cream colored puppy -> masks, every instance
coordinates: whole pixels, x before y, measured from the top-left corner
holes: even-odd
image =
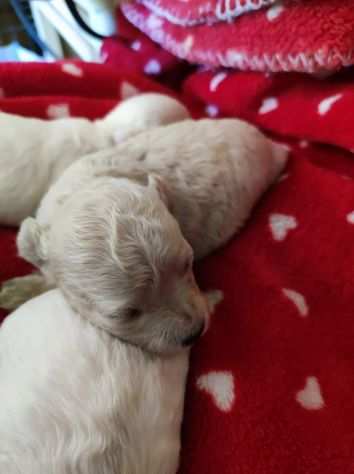
[[[74,310],[88,318],[91,322],[123,340],[153,352],[165,352],[193,339],[203,332],[205,323],[205,303],[195,283],[192,271],[193,251],[183,236],[176,220],[168,210],[160,195],[159,185],[154,178],[143,179],[141,183],[132,179],[105,176],[97,178],[82,186],[57,209],[54,219],[48,229],[40,228],[33,219],[26,220],[19,235],[21,249],[42,271],[46,278],[53,286],[59,287]]]
[[[202,295],[194,280],[192,269],[193,248],[198,259],[226,243],[245,221],[257,199],[274,180],[286,163],[285,152],[252,127],[236,120],[190,121],[145,132],[109,151],[84,158],[70,167],[52,187],[41,204],[36,219],[26,219],[22,225],[18,240],[19,252],[41,270],[47,284],[59,287],[63,295],[55,290],[29,302],[10,317],[0,332],[0,386],[2,397],[0,424],[0,466],[4,472],[34,474],[87,472],[109,474],[173,474],[178,466],[179,436],[184,383],[188,360],[186,348],[198,338],[206,326],[212,305],[220,298],[219,294]]]
[[[242,226],[257,201],[285,166],[287,154],[283,147],[274,144],[252,126],[238,120],[214,120],[188,121],[146,131],[114,148],[83,158],[69,168],[49,191],[40,205],[36,220],[28,219],[22,224],[18,239],[18,248],[21,256],[39,268],[44,276],[32,275],[5,283],[0,294],[0,306],[11,309],[34,295],[54,286],[60,287],[75,309],[80,309],[82,305],[89,305],[92,311],[85,311],[93,322],[115,334],[117,321],[109,317],[113,310],[103,310],[100,304],[110,305],[111,297],[106,290],[111,289],[113,300],[118,286],[133,283],[142,274],[140,262],[133,259],[131,250],[150,253],[152,260],[159,251],[159,246],[152,238],[152,218],[167,232],[159,237],[171,241],[177,231],[169,225],[173,217],[178,221],[184,238],[188,241],[198,259],[205,256],[226,243]],[[106,266],[108,261],[111,269],[117,269],[117,263],[125,259],[134,263],[139,272],[133,278],[129,274],[129,266],[122,263],[119,281]],[[101,251],[101,242],[110,242],[110,250]],[[112,251],[116,248],[123,254],[118,257]],[[109,206],[110,202],[118,207],[114,212]],[[147,179],[149,173],[156,177]]]
[[[176,474],[180,448],[180,431],[186,375],[188,367],[188,348],[204,331],[214,304],[221,300],[218,291],[203,296],[195,282],[192,270],[193,252],[160,195],[159,184],[154,178],[131,179],[105,176],[90,180],[58,207],[55,218],[47,233],[38,229],[33,220],[26,221],[29,240],[24,243],[35,261],[62,291],[54,290],[28,302],[11,315],[0,329],[0,472],[10,474]]]
[[[7,318],[0,329],[0,385],[1,395],[0,418],[0,473],[8,474],[175,474],[178,468],[180,445],[180,428],[183,410],[185,383],[188,366],[188,349],[181,346],[177,351],[173,342],[170,355],[148,353],[138,346],[127,344],[90,324],[85,317],[74,312],[59,290],[52,290],[28,302]],[[169,323],[161,321],[160,338],[169,341]],[[139,319],[130,314],[131,320],[124,323],[141,332]],[[181,326],[188,325],[184,314],[179,314]],[[209,296],[211,306],[216,299]],[[174,274],[170,280],[179,278]]]
[[[107,148],[135,133],[150,127],[182,120],[190,116],[184,106],[174,99],[160,94],[143,94],[131,98],[121,103],[102,119],[92,121],[82,118],[68,118],[49,121],[22,117],[0,112],[0,225],[18,225],[25,218],[34,214],[41,199],[49,188],[67,167],[80,157],[88,153]]]

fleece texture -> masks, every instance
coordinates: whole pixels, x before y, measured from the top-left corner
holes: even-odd
[[[144,4],[150,10],[165,18],[170,22],[184,26],[199,24],[211,24],[218,21],[230,20],[245,13],[255,11],[263,7],[276,3],[277,0],[192,0],[186,1],[164,0],[142,0],[138,2]]]
[[[285,0],[260,9],[254,12],[245,13],[231,21],[224,20],[212,25],[205,23],[192,26],[182,26],[174,23],[169,16],[152,7],[156,2],[141,4],[130,1],[122,6],[123,12],[129,20],[152,39],[177,56],[190,62],[215,67],[220,66],[247,70],[275,72],[282,71],[292,71],[322,74],[335,71],[354,62],[354,0]],[[183,5],[193,11],[193,5],[199,1],[192,0],[188,2],[169,2],[170,8],[173,12],[172,4]],[[226,2],[229,6],[233,2]]]
[[[273,138],[290,146],[291,158],[285,173],[263,198],[242,231],[226,247],[199,264],[196,269],[198,281],[203,288],[218,288],[224,292],[224,300],[211,322],[210,329],[193,349],[187,388],[183,430],[180,474],[320,474],[352,474],[354,469],[353,445],[354,441],[354,321],[353,316],[354,290],[354,157],[349,150],[354,149],[353,117],[354,74],[349,71],[329,81],[294,75],[281,75],[266,77],[260,73],[195,72],[179,83],[180,98],[188,104],[194,116],[232,116],[244,118],[268,131]],[[150,90],[167,90],[142,76],[133,76],[108,66],[93,64],[64,63],[60,64],[0,65],[1,110],[50,119],[69,115],[93,118],[102,116],[128,93]],[[0,229],[0,281],[31,272],[31,267],[16,256],[15,242],[16,229]],[[122,43],[130,55],[132,70],[137,71],[145,61],[155,59],[142,50],[132,50],[124,37]],[[162,80],[164,69],[162,65],[158,78]]]

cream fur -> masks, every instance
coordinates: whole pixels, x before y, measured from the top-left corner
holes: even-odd
[[[58,212],[64,208],[63,214],[66,220],[72,211],[84,199],[77,194],[85,188],[85,195],[98,203],[105,199],[97,193],[96,184],[100,180],[121,179],[125,177],[137,185],[136,180],[145,181],[148,173],[154,173],[158,194],[180,225],[183,236],[191,245],[197,258],[203,257],[226,243],[241,227],[249,215],[255,203],[283,169],[287,160],[287,151],[279,145],[274,144],[253,127],[240,120],[213,120],[189,121],[154,129],[140,134],[116,147],[83,158],[69,168],[50,190],[42,201],[35,221],[28,220],[23,223],[18,239],[18,248],[21,255],[43,271],[47,279],[40,286],[36,276],[33,286],[33,294],[37,294],[58,283],[58,278],[52,272],[60,266],[49,259],[43,259],[43,253],[47,252],[47,239],[53,222],[59,222]],[[0,294],[0,306],[13,310],[20,301],[26,301],[30,293],[30,279],[21,287],[21,281],[5,284]],[[168,214],[155,198],[154,204],[159,208],[158,215],[168,221]],[[106,226],[107,237],[111,238],[115,235]],[[115,201],[121,201],[117,185]],[[41,246],[38,239],[39,234],[43,236]],[[63,227],[58,223],[58,235]],[[140,192],[144,201],[144,190]],[[76,218],[80,219],[80,210]]]
[[[37,221],[40,226],[47,227],[51,225],[58,209],[78,189],[93,182],[99,177],[131,177],[152,174],[158,177],[159,188],[181,228],[183,235],[191,245],[197,259],[205,256],[226,243],[241,227],[249,216],[253,207],[263,193],[275,180],[286,164],[288,152],[285,148],[272,142],[253,126],[236,119],[213,120],[205,119],[197,121],[189,120],[163,127],[154,128],[125,141],[117,147],[102,151],[83,158],[69,168],[56,185],[52,187],[42,201],[37,214]]]
[[[180,427],[182,415],[186,375],[188,367],[188,349],[167,358],[149,356],[140,349],[123,343],[91,325],[72,311],[59,291],[53,290],[28,302],[6,319],[0,331],[0,386],[1,394],[0,417],[0,473],[8,474],[176,474],[180,448]]]
[[[181,234],[178,224],[166,207],[159,180],[152,177],[97,177],[78,190],[57,209],[55,221],[48,228],[40,227],[34,219],[25,219],[18,237],[25,252],[62,291],[53,290],[31,300],[7,318],[0,330],[0,472],[11,474],[172,474],[177,472],[180,447],[180,432],[186,375],[188,367],[188,348],[207,326],[210,313],[221,298],[219,291],[203,295],[196,285],[192,270],[192,250]]]
[[[236,120],[190,121],[144,132],[114,148],[82,159],[65,171],[44,197],[35,219],[25,219],[17,240],[20,254],[40,268],[48,284],[60,287],[65,297],[57,290],[46,293],[24,305],[6,320],[0,332],[0,385],[2,402],[0,408],[0,471],[12,474],[117,474],[174,474],[178,467],[179,435],[188,358],[186,346],[190,345],[205,327],[213,305],[220,298],[218,294],[203,296],[195,283],[191,267],[194,252],[199,259],[226,243],[245,221],[258,198],[275,179],[285,165],[286,153],[251,126]]]
[[[47,228],[40,227],[33,219],[27,219],[22,226],[18,239],[19,245],[29,260],[40,268],[48,281],[61,289],[71,306],[80,314],[84,314],[91,322],[123,340],[157,353],[173,352],[189,338],[203,330],[207,312],[204,300],[195,282],[192,271],[193,251],[182,235],[177,222],[169,212],[161,199],[154,178],[143,184],[124,178],[101,177],[80,188],[72,197],[57,210],[55,222]],[[138,311],[140,316],[132,318],[131,313]]]
[[[66,168],[83,155],[110,147],[121,140],[149,127],[186,119],[189,115],[185,107],[174,99],[158,94],[144,94],[128,99],[120,104],[104,118],[92,122],[83,118],[69,118],[50,121],[23,117],[0,112],[0,225],[18,225],[25,218],[34,214],[42,197]]]

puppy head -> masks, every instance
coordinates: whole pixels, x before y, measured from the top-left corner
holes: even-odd
[[[169,212],[161,196],[161,186],[154,178],[144,185],[131,180],[102,177],[94,180],[64,205],[47,235],[38,236],[39,240],[44,239],[47,256],[42,255],[40,261],[44,270],[63,292],[73,308],[93,323],[121,339],[155,353],[169,353],[188,345],[203,331],[208,313],[208,306],[195,282],[192,270],[193,253],[191,248],[183,237],[176,221]]]
[[[166,95],[155,93],[147,93],[136,95],[125,100],[120,103],[107,114],[103,119],[96,121],[102,127],[112,136],[115,143],[119,143],[138,133],[150,128],[177,122],[190,118],[190,115],[185,106],[175,99]]]

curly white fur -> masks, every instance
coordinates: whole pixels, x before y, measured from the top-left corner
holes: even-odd
[[[220,295],[203,296],[195,283],[191,267],[193,254],[190,244],[199,258],[225,244],[244,222],[261,193],[274,181],[286,163],[286,152],[268,140],[254,128],[236,120],[189,122],[144,132],[114,148],[82,159],[70,167],[52,187],[41,204],[36,219],[26,219],[21,227],[18,244],[21,255],[39,267],[49,283],[60,288],[66,299],[55,289],[24,305],[7,320],[0,332],[0,382],[2,397],[0,412],[0,470],[10,474],[115,474],[174,474],[178,467],[179,432],[188,359],[186,349],[203,331],[212,307]]]
[[[45,196],[38,211],[36,221],[27,220],[23,224],[18,240],[19,253],[43,271],[47,277],[47,284],[52,285],[56,279],[49,268],[57,269],[61,266],[45,261],[46,246],[52,223],[58,220],[59,210],[65,206],[63,214],[67,219],[83,198],[77,194],[84,189],[86,198],[90,195],[98,207],[103,195],[98,195],[95,183],[107,180],[129,178],[132,183],[146,179],[147,174],[153,173],[160,196],[180,225],[183,235],[193,248],[196,258],[201,258],[227,242],[241,227],[249,215],[253,206],[285,166],[288,152],[281,146],[274,144],[252,126],[238,120],[214,120],[188,121],[151,130],[140,134],[116,147],[83,158],[71,166]],[[11,310],[21,301],[26,301],[31,290],[29,280],[24,282],[22,289],[19,279],[16,284],[6,283],[0,293],[0,305]],[[47,288],[46,284],[39,285],[36,278],[32,293],[38,294]],[[119,203],[119,186],[116,187],[114,200]],[[168,215],[162,206],[161,218]],[[115,233],[109,233],[107,228],[106,232],[114,239]]]
[[[186,373],[188,366],[188,349],[167,358],[149,356],[139,348],[123,343],[91,325],[72,311],[59,291],[53,290],[28,302],[6,319],[0,331],[0,381],[1,395],[0,418],[0,473],[8,474],[176,474],[180,448],[180,425],[182,416]]]
[[[202,295],[196,284],[192,271],[192,251],[160,196],[159,186],[153,176],[146,183],[125,178],[100,178],[78,191],[57,210],[56,219],[48,230],[40,228],[33,219],[27,219],[21,227],[20,239],[26,252],[61,289],[48,292],[22,306],[6,320],[0,331],[0,388],[2,396],[0,411],[0,471],[9,474],[176,474],[181,443],[179,437],[188,360],[188,348],[206,327],[210,313],[220,298],[218,291]]]
[[[42,227],[48,228],[55,220],[57,211],[76,191],[84,186],[91,186],[97,178],[121,177],[133,178],[150,174],[157,176],[160,192],[171,212],[177,220],[186,239],[191,245],[197,259],[205,256],[227,242],[241,227],[249,216],[253,207],[263,193],[275,180],[286,164],[288,152],[283,146],[274,143],[265,137],[259,130],[243,121],[232,119],[215,120],[206,119],[197,121],[188,120],[178,123],[151,129],[123,142],[119,146],[84,157],[69,168],[49,191],[42,201],[37,213],[37,223]]]

